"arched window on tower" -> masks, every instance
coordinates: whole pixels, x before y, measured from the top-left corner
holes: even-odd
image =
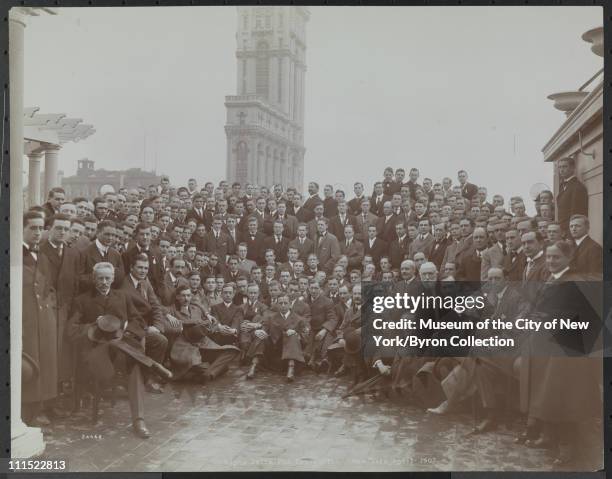
[[[265,42],[260,42],[257,46],[256,69],[256,94],[268,100],[269,86],[269,59],[268,44]]]

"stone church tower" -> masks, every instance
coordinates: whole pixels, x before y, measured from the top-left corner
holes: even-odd
[[[302,190],[305,152],[303,135],[304,115],[306,24],[309,18],[309,10],[304,6],[238,6],[237,44],[237,96],[226,96],[227,119],[225,128],[227,139],[226,178],[231,182],[249,183],[268,186],[277,183]]]

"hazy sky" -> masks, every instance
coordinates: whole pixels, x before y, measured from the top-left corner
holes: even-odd
[[[603,66],[603,59],[594,55],[580,34],[603,23],[600,7],[332,7],[311,7],[311,18],[307,26],[307,52],[305,140],[306,152],[305,179],[345,186],[351,198],[353,181],[364,181],[368,190],[386,165],[418,168],[436,182],[446,175],[456,180],[456,170],[466,168],[473,183],[488,185],[490,193],[528,195],[529,187],[538,181],[552,186],[552,168],[542,161],[541,149],[566,118],[545,97],[554,92],[576,89]],[[62,8],[57,16],[30,17],[25,38],[25,106],[40,106],[41,113],[62,112],[96,126],[96,134],[77,144],[66,144],[60,154],[60,168],[68,175],[74,174],[78,158],[94,159],[98,168],[119,169],[136,166],[170,174],[173,184],[183,184],[189,176],[217,182],[224,176],[226,151],[224,95],[236,94],[236,7],[188,7],[182,8]]]

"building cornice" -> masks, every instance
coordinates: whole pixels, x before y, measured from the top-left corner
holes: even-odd
[[[584,127],[594,121],[601,119],[603,108],[603,82],[599,82],[589,94],[571,113],[542,149],[544,161],[553,161],[559,152],[567,142],[571,141]]]

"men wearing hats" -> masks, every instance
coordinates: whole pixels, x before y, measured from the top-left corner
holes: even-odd
[[[44,220],[39,212],[27,212],[23,219],[23,235],[22,332],[22,352],[30,358],[26,365],[32,371],[38,370],[39,374],[31,374],[29,381],[22,380],[22,416],[25,423],[37,427],[49,425],[54,412],[53,403],[58,394],[57,321],[55,315],[54,299],[51,292],[48,258],[38,250],[44,228]]]
[[[103,366],[109,364],[108,358],[103,355],[90,361],[92,351],[95,349],[95,343],[88,337],[87,330],[95,323],[97,318],[104,315],[112,315],[120,319],[124,328],[123,339],[144,353],[145,346],[146,324],[131,300],[123,291],[111,289],[111,285],[115,279],[115,267],[110,262],[99,262],[92,267],[93,288],[75,298],[68,326],[68,335],[75,345],[81,362],[89,362],[89,373],[95,376],[103,372]],[[140,364],[129,357],[125,357],[129,376],[128,383],[128,393],[133,429],[136,435],[142,438],[148,438],[150,434],[144,420],[144,384]],[[118,360],[124,353],[116,352],[114,359]]]

